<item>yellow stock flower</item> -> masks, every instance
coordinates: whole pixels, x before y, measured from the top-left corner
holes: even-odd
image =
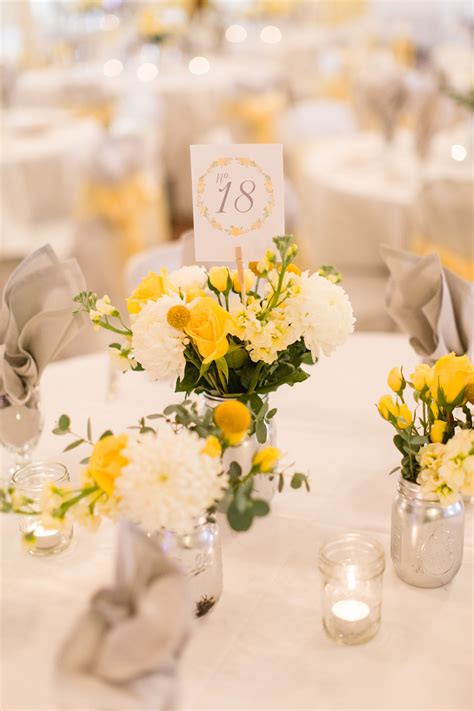
[[[168,293],[167,286],[167,270],[162,268],[160,275],[150,271],[147,276],[142,280],[138,286],[127,300],[127,308],[130,314],[136,314],[140,312],[143,307],[149,300],[156,301],[164,295]]]
[[[228,267],[224,266],[219,267],[215,266],[209,270],[208,275],[211,284],[214,288],[220,292],[226,292],[228,283],[228,278],[230,274]]]
[[[398,367],[393,367],[390,371],[388,375],[387,382],[390,388],[396,393],[400,391],[403,385],[404,380],[400,370]]]
[[[414,387],[417,391],[422,392],[426,388],[430,388],[433,381],[433,369],[425,363],[420,363],[422,364],[417,365],[414,372],[410,376],[412,382]]]
[[[111,435],[99,440],[95,445],[87,469],[87,475],[93,479],[100,488],[110,496],[113,494],[115,480],[121,473],[123,468],[129,463],[127,458],[123,454],[123,450],[126,448],[128,441],[127,435],[121,435],[117,436]]]
[[[442,443],[443,441],[444,434],[447,428],[447,422],[440,420],[435,420],[431,428],[430,434],[430,438],[432,443]]]
[[[474,369],[467,355],[456,356],[453,352],[440,358],[433,366],[433,382],[431,387],[432,397],[439,402],[439,398],[440,392],[442,392],[446,403],[453,403],[458,397],[462,391],[469,388],[474,382]]]
[[[255,278],[253,272],[249,269],[244,269],[244,287],[246,293],[253,288]],[[236,270],[232,272],[233,287],[236,292],[241,292],[241,288],[239,276]]]
[[[265,473],[272,471],[281,456],[281,452],[279,449],[272,446],[268,446],[257,451],[252,460],[252,465],[257,468],[260,472]]]
[[[217,458],[221,455],[222,449],[221,445],[218,438],[214,434],[207,437],[205,445],[201,451],[202,453],[207,455],[213,458]]]
[[[207,364],[222,357],[227,353],[228,347],[227,335],[231,324],[231,320],[228,312],[224,309],[211,297],[204,297],[197,302],[190,310],[191,317],[185,329],[185,331],[193,341],[203,359],[203,363]]]
[[[219,427],[228,443],[232,445],[238,445],[246,435],[251,425],[251,417],[248,408],[241,402],[234,400],[227,400],[216,407],[214,411],[214,420],[217,426]]]

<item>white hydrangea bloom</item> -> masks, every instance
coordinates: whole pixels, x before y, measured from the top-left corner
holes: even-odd
[[[222,473],[221,460],[202,454],[203,442],[196,434],[185,429],[176,432],[164,425],[156,434],[148,433],[130,439],[124,454],[130,461],[115,482],[116,494],[121,497],[121,513],[150,531],[162,528],[181,534],[190,532],[198,519],[217,501],[221,499],[228,484],[227,475]]]
[[[304,338],[305,345],[311,352],[314,360],[321,351],[328,357],[336,347],[343,344],[354,329],[355,320],[350,300],[342,287],[333,283],[316,273],[310,275],[307,271],[295,279],[295,284],[300,286],[295,295],[286,302],[286,310],[288,320],[295,332]]]
[[[172,290],[178,293],[180,290],[185,293],[189,292],[190,290],[203,289],[207,284],[207,275],[205,269],[197,265],[193,265],[191,266],[185,266],[175,271],[171,272],[168,276],[168,282]]]
[[[144,306],[134,321],[133,326],[132,348],[134,357],[144,368],[151,379],[183,378],[186,363],[184,355],[185,346],[188,340],[184,332],[173,327],[167,322],[167,314],[171,307],[184,304],[177,296],[165,296],[154,302],[150,302]]]

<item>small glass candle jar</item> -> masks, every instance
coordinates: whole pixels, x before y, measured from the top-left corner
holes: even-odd
[[[332,540],[323,545],[320,551],[319,566],[322,577],[322,591],[323,625],[328,635],[338,643],[351,645],[367,642],[375,635],[380,625],[383,571],[385,567],[385,560],[383,548],[377,541],[359,534],[346,534]]]
[[[12,477],[12,482],[19,494],[31,500],[31,508],[35,509],[37,504],[39,508],[43,488],[51,482],[60,487],[69,482],[69,473],[65,466],[59,463],[36,462],[27,465],[18,470]],[[40,515],[25,515],[20,515],[19,522],[20,530],[24,536],[31,537],[31,543],[27,549],[30,554],[40,556],[55,554],[64,550],[70,543],[73,531],[72,526],[66,521],[56,529],[43,526]]]

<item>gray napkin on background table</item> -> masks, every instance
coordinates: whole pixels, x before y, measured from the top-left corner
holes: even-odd
[[[442,267],[439,256],[435,253],[424,256],[420,256],[393,248],[386,245],[381,245],[381,254],[390,272],[390,277],[386,293],[386,306],[389,314],[400,328],[409,335],[412,347],[428,362],[432,363],[442,356],[453,351],[458,355],[466,354],[473,360],[474,283],[468,282]]]
[[[0,316],[0,395],[6,394],[15,404],[20,405],[27,401],[32,388],[36,386],[45,367],[79,331],[87,320],[86,314],[73,314],[74,307],[73,298],[77,293],[85,289],[84,277],[76,261],[71,259],[60,261],[50,246],[46,244],[24,260],[10,276],[3,291]]]
[[[177,708],[177,663],[192,629],[194,609],[185,577],[152,540],[131,523],[121,522],[119,528],[119,541],[115,583],[112,588],[99,590],[91,599],[88,610],[79,618],[58,654],[56,679],[61,707],[71,709],[86,708],[90,711],[109,709],[142,711]]]

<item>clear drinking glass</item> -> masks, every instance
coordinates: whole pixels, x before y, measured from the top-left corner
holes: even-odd
[[[371,639],[378,630],[381,618],[382,580],[385,567],[385,558],[383,549],[377,541],[363,535],[354,533],[343,535],[332,540],[322,546],[319,557],[319,567],[322,578],[322,591],[323,625],[328,635],[337,643],[350,645],[364,643]]]
[[[12,483],[20,494],[32,500],[31,506],[35,509],[35,503],[40,504],[41,494],[44,486],[53,482],[59,487],[69,483],[69,473],[65,466],[59,463],[36,462],[27,465],[15,472],[12,478]],[[70,543],[73,531],[72,525],[66,522],[56,529],[47,528],[42,525],[41,515],[20,515],[19,520],[19,528],[23,535],[33,535],[34,539],[28,548],[28,552],[33,555],[44,556],[58,553],[64,550]]]
[[[13,464],[8,472],[10,476],[16,471],[30,462],[32,452],[40,437],[43,427],[43,418],[40,403],[40,396],[39,387],[34,387],[31,392],[29,397],[24,404],[18,405],[5,394],[0,396],[0,442],[12,456]]]

